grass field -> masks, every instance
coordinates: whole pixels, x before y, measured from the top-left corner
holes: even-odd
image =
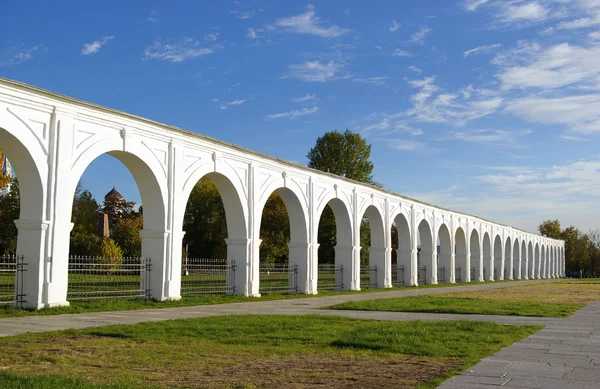
[[[567,280],[552,283],[509,287],[494,290],[459,292],[448,293],[432,296],[414,296],[402,298],[385,299],[357,302],[349,302],[328,307],[330,309],[407,312],[422,312],[472,314],[505,315],[551,317],[564,317],[572,314],[579,309],[593,301],[600,300],[600,280]]]
[[[506,346],[539,330],[540,326],[506,326],[493,323],[464,321],[436,322],[392,322],[316,316],[293,316],[239,315],[117,326],[0,338],[0,365],[3,371],[0,375],[0,387],[25,389],[175,387],[232,388],[308,388],[371,387],[432,388],[448,377]]]

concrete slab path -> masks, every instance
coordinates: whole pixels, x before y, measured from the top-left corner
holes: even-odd
[[[483,359],[480,363],[460,375],[446,381],[437,388],[442,389],[490,389],[497,388],[566,389],[600,389],[600,302],[595,302],[581,309],[570,317],[547,324],[544,329],[523,340],[503,349],[494,355]]]
[[[42,332],[58,330],[75,329],[120,324],[130,324],[187,318],[196,318],[221,315],[246,314],[288,314],[292,315],[307,314],[333,315],[368,319],[395,320],[403,321],[412,320],[455,320],[462,319],[495,321],[504,324],[538,324],[547,325],[560,322],[565,319],[506,316],[441,314],[350,311],[334,311],[317,309],[349,301],[358,301],[424,295],[430,295],[453,292],[480,290],[491,290],[507,287],[552,282],[556,280],[531,280],[523,281],[506,282],[432,288],[417,288],[392,291],[291,299],[183,307],[86,313],[45,316],[31,316],[0,319],[0,336],[9,336],[32,332]]]

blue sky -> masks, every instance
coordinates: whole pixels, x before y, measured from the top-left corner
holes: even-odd
[[[375,178],[390,190],[529,230],[535,230],[541,220],[558,217],[564,225],[574,224],[583,230],[599,227],[600,158],[598,138],[600,123],[600,0],[409,0],[403,1],[316,1],[312,2],[270,1],[165,1],[40,2],[35,5],[9,0],[0,3],[4,31],[0,43],[0,75],[224,140],[244,147],[306,165],[305,155],[318,137],[328,130],[348,128],[361,133],[371,142]],[[100,198],[115,185],[129,199],[139,201],[139,193],[129,172],[117,161],[108,156],[97,159],[85,173],[82,184]]]

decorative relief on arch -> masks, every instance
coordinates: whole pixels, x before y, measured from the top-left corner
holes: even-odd
[[[147,140],[142,140],[141,144],[148,149],[159,163],[162,169],[163,174],[166,179],[167,176],[168,151],[168,145],[165,143],[160,143]]]
[[[248,182],[248,165],[244,163],[240,162],[231,161],[227,159],[223,159],[223,163],[233,170],[233,172],[238,180],[243,190],[245,198],[249,197],[247,192],[249,183]],[[229,177],[230,180],[234,179],[234,177]]]
[[[26,113],[18,108],[12,107],[6,109],[7,112],[20,122],[27,128],[37,141],[46,156],[48,153],[48,125],[49,117],[41,117],[39,113],[33,118],[31,113]]]
[[[303,200],[305,205],[308,206],[309,201],[308,198],[309,188],[309,184],[307,180],[304,181],[306,182],[298,182],[300,181],[293,177],[288,177],[287,179],[294,184],[299,188],[303,196],[302,199]]]

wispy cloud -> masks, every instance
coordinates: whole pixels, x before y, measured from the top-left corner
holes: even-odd
[[[422,73],[423,70],[415,66],[412,65],[408,67],[407,70],[409,70],[419,74]]]
[[[427,143],[422,142],[409,140],[391,139],[384,139],[387,147],[394,150],[409,151],[418,151],[424,149]]]
[[[293,110],[286,112],[271,114],[265,115],[265,119],[270,120],[274,119],[287,118],[294,119],[298,117],[314,114],[318,111],[318,107],[316,106],[310,108],[304,108],[301,110]]]
[[[511,131],[495,129],[475,129],[477,130],[463,131],[454,131],[449,134],[449,138],[463,141],[473,143],[488,144],[496,146],[521,146],[520,142],[522,137],[529,135],[533,132],[529,129],[520,131]]]
[[[468,0],[464,2],[464,6],[466,10],[471,11],[476,11],[478,7],[485,4],[486,2],[487,4],[489,0]]]
[[[379,76],[377,77],[372,77],[356,78],[352,78],[351,81],[356,83],[367,84],[376,85],[378,86],[385,85],[387,80],[390,78],[386,76]]]
[[[207,33],[204,35],[204,39],[208,41],[215,41],[218,39],[219,35],[218,31],[213,33]]]
[[[19,41],[17,41],[11,46],[0,53],[0,67],[6,67],[15,66],[33,59],[36,52],[44,51],[45,47],[40,45],[28,46]]]
[[[229,108],[228,107],[232,106],[236,106],[241,105],[252,99],[236,99],[234,100],[224,104],[220,104],[219,107],[221,110],[225,110]],[[213,102],[217,102],[219,100],[217,99],[213,99]]]
[[[297,98],[293,98],[292,101],[296,103],[300,103],[310,101],[315,101],[316,99],[316,95],[314,94],[308,94],[308,92],[305,96]]]
[[[81,51],[81,55],[89,55],[94,54],[100,51],[100,49],[104,46],[111,40],[115,39],[114,36],[106,36],[92,42],[84,44],[82,49]]]
[[[181,41],[173,43],[163,43],[159,38],[155,40],[154,44],[146,48],[143,55],[143,59],[147,60],[152,59],[163,60],[174,63],[177,63],[196,58],[212,53],[212,49],[200,47],[200,42],[188,37],[184,37]]]
[[[567,135],[561,135],[560,138],[563,139],[571,141],[584,142],[588,140],[582,137]]]
[[[395,20],[393,20],[389,28],[389,31],[392,33],[400,29],[401,25],[400,23],[399,23]]]
[[[491,51],[494,49],[499,48],[503,45],[498,43],[498,44],[485,45],[474,48],[463,52],[463,57],[467,57],[471,55],[476,55],[482,53],[486,53]]]
[[[145,19],[148,21],[152,23],[158,23],[161,21],[160,16],[161,16],[159,12],[154,10],[150,13],[150,15]]]
[[[283,77],[291,77],[308,82],[325,82],[342,78],[348,78],[348,76],[341,74],[344,69],[344,65],[334,61],[330,61],[327,63],[322,63],[318,61],[309,61],[299,64],[293,64],[288,66],[288,73]]]
[[[424,41],[427,35],[428,35],[434,30],[426,26],[423,26],[419,31],[412,34],[410,41],[412,43],[424,44]]]
[[[306,12],[298,15],[277,19],[273,25],[288,32],[313,35],[325,38],[336,38],[349,32],[351,30],[334,25],[326,27],[323,20],[316,16],[315,10],[314,6],[308,6]]]
[[[392,52],[392,56],[401,57],[411,57],[412,55],[411,53],[405,50],[399,49],[395,49],[393,53]]]

